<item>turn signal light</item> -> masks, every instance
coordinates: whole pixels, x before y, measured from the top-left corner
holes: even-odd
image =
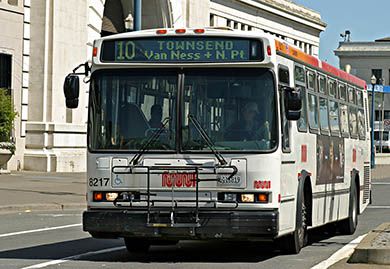
[[[186,33],[186,29],[177,29],[175,30],[176,34],[182,34]]]
[[[267,203],[268,201],[268,195],[264,193],[261,193],[257,195],[257,201],[261,203]]]
[[[93,201],[102,201],[103,199],[103,193],[99,192],[94,192],[93,195]]]
[[[93,57],[97,57],[98,53],[98,49],[99,48],[95,47],[93,49]]]

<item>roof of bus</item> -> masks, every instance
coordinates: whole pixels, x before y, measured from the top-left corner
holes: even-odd
[[[363,80],[331,65],[324,61],[322,61],[316,57],[305,53],[299,49],[281,40],[275,39],[276,50],[278,53],[293,59],[302,63],[313,67],[325,73],[330,74],[338,78],[355,85],[361,88],[366,89],[366,82]]]
[[[198,36],[202,34],[222,35],[248,37],[261,37],[269,39],[270,41],[274,40],[277,53],[290,58],[296,61],[314,68],[323,72],[334,76],[337,78],[345,81],[361,88],[366,88],[366,82],[363,80],[331,65],[317,58],[302,51],[293,45],[289,44],[285,41],[274,36],[260,31],[245,31],[235,30],[229,27],[207,27],[203,28],[183,28],[184,32],[178,33],[174,32],[179,29],[172,28],[156,29],[152,29],[116,34],[108,36],[102,38],[102,40],[106,40],[122,38],[147,37],[152,35],[157,36],[167,35],[168,36],[187,35]],[[196,30],[203,30],[205,31],[196,33]]]

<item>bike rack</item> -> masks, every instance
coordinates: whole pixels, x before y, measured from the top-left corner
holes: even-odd
[[[201,165],[177,166],[116,166],[112,167],[112,174],[119,174],[146,175],[147,181],[146,200],[142,200],[141,196],[146,194],[140,192],[140,199],[135,202],[146,202],[147,214],[146,227],[169,227],[192,228],[196,228],[201,226],[199,218],[199,186],[200,182],[218,181],[217,175],[228,175],[230,178],[237,174],[237,167],[229,165],[219,166],[205,166]],[[178,222],[176,213],[179,212],[179,209],[183,210],[183,208],[179,207],[177,203],[184,202],[194,202],[193,200],[180,200],[174,198],[175,186],[175,182],[172,182],[172,186],[171,188],[172,194],[171,205],[169,213],[169,222],[154,221],[152,216],[157,214],[159,219],[160,212],[168,209],[164,207],[155,207],[154,204],[158,202],[167,202],[167,200],[151,200],[151,196],[156,196],[151,192],[150,175],[160,175],[172,172],[172,171],[190,174],[195,174],[195,179],[191,179],[192,183],[195,181],[195,206],[192,211],[190,209],[190,218],[193,222]],[[124,191],[121,193],[122,197],[118,196],[113,203],[116,207],[124,208],[122,209],[134,208],[133,204],[135,201],[133,197]],[[215,178],[199,178],[199,175],[215,175]],[[118,202],[130,202],[130,206],[123,206],[118,204]],[[215,205],[225,201],[209,201]],[[238,206],[237,202],[234,203],[234,209]],[[187,212],[183,211],[188,214],[188,208]]]

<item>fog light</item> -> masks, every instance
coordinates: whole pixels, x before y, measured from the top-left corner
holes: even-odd
[[[100,192],[94,192],[93,195],[93,199],[95,202],[98,201],[102,201],[103,199],[103,194]]]
[[[109,201],[113,201],[118,197],[118,193],[106,193],[106,200]]]
[[[258,202],[265,203],[269,202],[268,201],[268,194],[262,193],[261,193],[257,195],[257,198]]]
[[[237,195],[234,193],[224,193],[224,201],[236,201],[237,199]]]
[[[253,203],[254,201],[254,194],[241,194],[241,202],[246,203]]]

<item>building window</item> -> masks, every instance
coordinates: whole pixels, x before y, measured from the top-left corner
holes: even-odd
[[[215,15],[214,14],[210,14],[210,26],[215,26]]]
[[[375,76],[377,80],[377,84],[382,84],[381,80],[382,78],[382,70],[380,69],[372,69],[372,75],[374,75]]]
[[[12,74],[11,76],[12,68],[12,56],[7,54],[0,54],[0,88],[4,88],[9,89],[11,88],[11,82]]]
[[[15,6],[18,6],[18,0],[8,0],[8,4]]]

